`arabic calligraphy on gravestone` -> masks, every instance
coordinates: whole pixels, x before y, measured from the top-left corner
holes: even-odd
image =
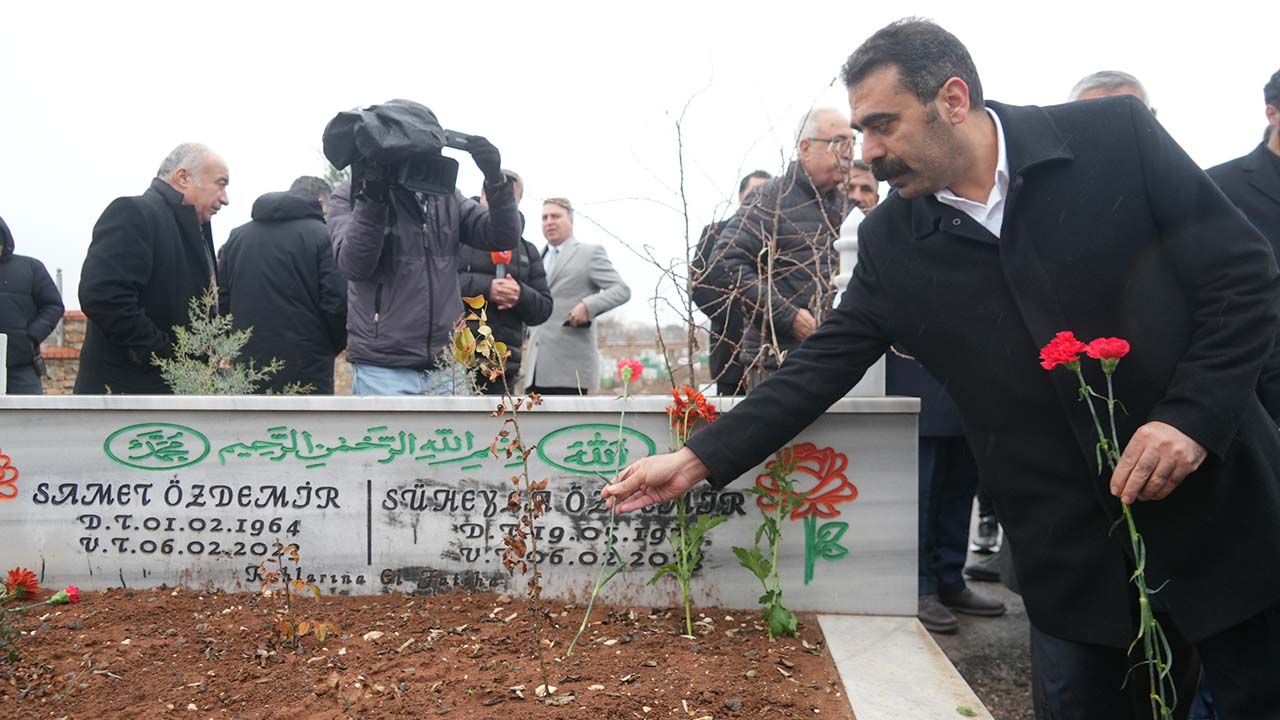
[[[183,562],[199,562],[198,557],[243,559],[243,581],[254,584],[258,577],[258,563],[272,552],[272,540],[303,545],[306,578],[338,593],[370,581],[392,588],[435,593],[458,587],[480,590],[509,590],[510,579],[496,563],[505,527],[509,469],[518,463],[505,462],[505,437],[493,445],[478,443],[473,432],[441,427],[422,432],[378,425],[357,434],[329,437],[309,429],[283,425],[267,428],[263,438],[214,446],[206,435],[192,427],[158,422],[131,425],[112,432],[102,444],[106,456],[123,467],[148,472],[169,471],[169,479],[136,478],[126,482],[37,483],[33,499],[36,505],[80,507],[81,549],[92,556],[183,557]],[[558,481],[544,494],[552,511],[539,531],[541,559],[550,566],[581,567],[586,573],[605,559],[601,544],[607,512],[597,493],[600,483],[621,466],[657,451],[652,439],[636,429],[589,423],[554,428],[538,441],[538,459],[558,472]],[[675,510],[674,502],[651,508],[624,523],[618,546],[631,567],[658,566],[667,562],[666,541]],[[323,526],[328,513],[363,514],[365,555],[363,567],[327,568]],[[217,476],[238,463],[263,461],[301,465],[302,471],[322,471],[317,480],[258,482],[216,481]],[[432,477],[406,479],[404,471],[353,479],[322,470],[339,458],[352,455],[371,458],[376,466],[409,463],[434,470]],[[706,489],[683,499],[690,513],[745,514],[743,493]],[[373,554],[381,536],[406,534],[401,552]],[[188,470],[204,463],[197,480],[186,480],[175,470]],[[218,463],[203,462],[215,453]]]

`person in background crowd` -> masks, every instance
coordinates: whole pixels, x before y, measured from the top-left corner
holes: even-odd
[[[445,396],[465,393],[468,385],[464,370],[448,363],[439,365],[454,329],[463,312],[457,265],[459,248],[465,244],[487,251],[508,251],[519,245],[521,229],[512,184],[502,172],[499,149],[482,136],[471,136],[466,149],[483,175],[488,208],[454,190],[446,194],[422,193],[383,180],[361,179],[355,188],[349,182],[336,189],[329,204],[328,229],[338,269],[348,280],[348,358],[354,369],[353,395],[422,395]]]
[[[75,394],[172,394],[151,358],[172,356],[173,327],[189,323],[188,303],[217,285],[210,219],[229,202],[227,190],[230,180],[226,161],[204,145],[185,142],[174,149],[163,161],[149,188],[141,196],[116,198],[106,209],[93,229],[93,236],[80,276],[79,301],[88,320],[75,387]]]
[[[531,332],[528,391],[548,395],[585,395],[595,390],[598,382],[599,353],[593,319],[627,302],[630,297],[630,288],[614,268],[603,246],[580,242],[573,233],[573,206],[567,198],[549,198],[542,205],[542,228],[547,244],[541,253],[553,302],[550,320]]]
[[[459,255],[459,280],[463,297],[484,296],[488,303],[486,314],[495,339],[506,344],[510,354],[505,365],[505,386],[503,379],[490,380],[477,369],[477,385],[484,394],[501,395],[505,387],[514,393],[520,372],[525,328],[542,324],[552,313],[552,300],[545,271],[536,246],[523,238],[513,251],[487,252],[467,246],[461,247]],[[523,196],[523,182],[519,175],[509,170],[503,170],[513,188],[517,206]],[[482,205],[489,207],[483,188],[479,199]],[[525,226],[524,217],[521,213],[521,228]]]
[[[254,202],[251,222],[234,229],[219,253],[220,308],[232,316],[236,330],[252,329],[252,333],[242,352],[258,367],[268,366],[274,358],[283,361],[284,367],[260,385],[259,393],[281,393],[290,385],[309,387],[312,394],[332,395],[334,391],[334,359],[346,345],[347,280],[337,271],[323,213],[332,188],[321,178],[303,176],[293,182],[288,192],[266,193]]]
[[[738,356],[742,340],[744,322],[741,310],[733,300],[735,292],[724,275],[724,266],[714,262],[713,254],[718,240],[729,220],[706,225],[701,231],[695,255],[690,263],[691,291],[693,302],[709,319],[709,367],[712,379],[716,382],[718,396],[742,395],[743,366]],[[751,191],[773,177],[767,171],[757,170],[741,178],[738,190],[738,203],[742,205]]]
[[[0,217],[0,332],[7,336],[6,365],[7,395],[43,395],[43,362],[40,352],[40,344],[52,332],[63,315],[64,307],[59,291],[44,265],[35,258],[15,254],[15,240],[7,224]]]
[[[847,198],[852,205],[866,214],[879,204],[880,200],[879,187],[879,181],[875,179],[870,167],[858,159],[854,159],[845,181],[844,186]]]
[[[1130,95],[1137,98],[1155,114],[1155,110],[1151,106],[1147,91],[1140,81],[1132,75],[1121,71],[1105,70],[1090,74],[1081,79],[1072,89],[1069,96],[1070,102],[1126,95]]]
[[[836,109],[816,108],[804,114],[796,139],[797,156],[784,174],[762,184],[728,222],[719,236],[712,261],[713,273],[724,276],[727,287],[736,288],[735,300],[746,321],[740,356],[749,389],[757,385],[783,362],[787,354],[815,331],[833,303],[836,289],[833,279],[838,269],[838,255],[833,245],[843,221],[845,201],[840,189],[852,163],[853,135],[847,116]]]

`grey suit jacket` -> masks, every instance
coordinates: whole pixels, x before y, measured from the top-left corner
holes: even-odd
[[[545,323],[531,330],[529,354],[524,364],[526,385],[535,384],[546,387],[579,387],[589,391],[596,389],[598,381],[598,355],[595,323],[590,327],[573,327],[565,325],[571,309],[581,302],[585,304],[593,321],[601,315],[627,302],[630,297],[630,289],[612,265],[603,246],[579,242],[573,236],[561,245],[558,259],[548,277],[553,303],[552,314]]]

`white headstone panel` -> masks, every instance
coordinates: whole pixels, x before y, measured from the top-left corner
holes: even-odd
[[[75,584],[83,588],[210,585],[229,590],[259,590],[259,565],[271,555],[275,542],[299,544],[302,575],[328,593],[443,592],[455,589],[515,593],[525,591],[525,579],[508,576],[501,563],[503,529],[515,521],[506,504],[520,465],[490,451],[501,422],[490,415],[497,402],[486,398],[254,398],[6,397],[0,403],[0,569],[25,566],[40,574],[45,585]],[[806,503],[786,521],[782,554],[784,601],[792,609],[913,615],[916,601],[916,400],[845,399],[797,438],[797,489],[806,493]],[[619,442],[619,398],[553,398],[520,418],[526,444],[537,444],[530,468],[533,479],[548,478],[549,512],[540,522],[538,541],[546,598],[582,599],[603,563],[609,562],[605,541],[608,517],[597,492],[621,464],[668,449],[667,420],[663,398],[631,398]],[[762,590],[756,578],[738,565],[731,546],[749,546],[759,522],[758,498],[743,489],[771,485],[762,465],[719,493],[701,484],[685,500],[688,511],[729,516],[709,535],[694,591],[699,606],[753,607]],[[605,600],[661,606],[677,602],[674,580],[647,585],[656,567],[672,558],[667,537],[675,521],[674,503],[621,518],[616,546],[626,568],[605,591]]]

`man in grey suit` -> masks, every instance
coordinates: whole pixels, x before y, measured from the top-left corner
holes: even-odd
[[[630,289],[614,268],[603,246],[579,242],[573,235],[573,209],[569,199],[551,198],[544,201],[542,216],[543,233],[547,243],[542,253],[553,302],[552,314],[546,323],[532,330],[528,359],[525,364],[529,372],[527,391],[548,395],[586,395],[597,387],[598,349],[592,319],[627,302],[630,297]]]

